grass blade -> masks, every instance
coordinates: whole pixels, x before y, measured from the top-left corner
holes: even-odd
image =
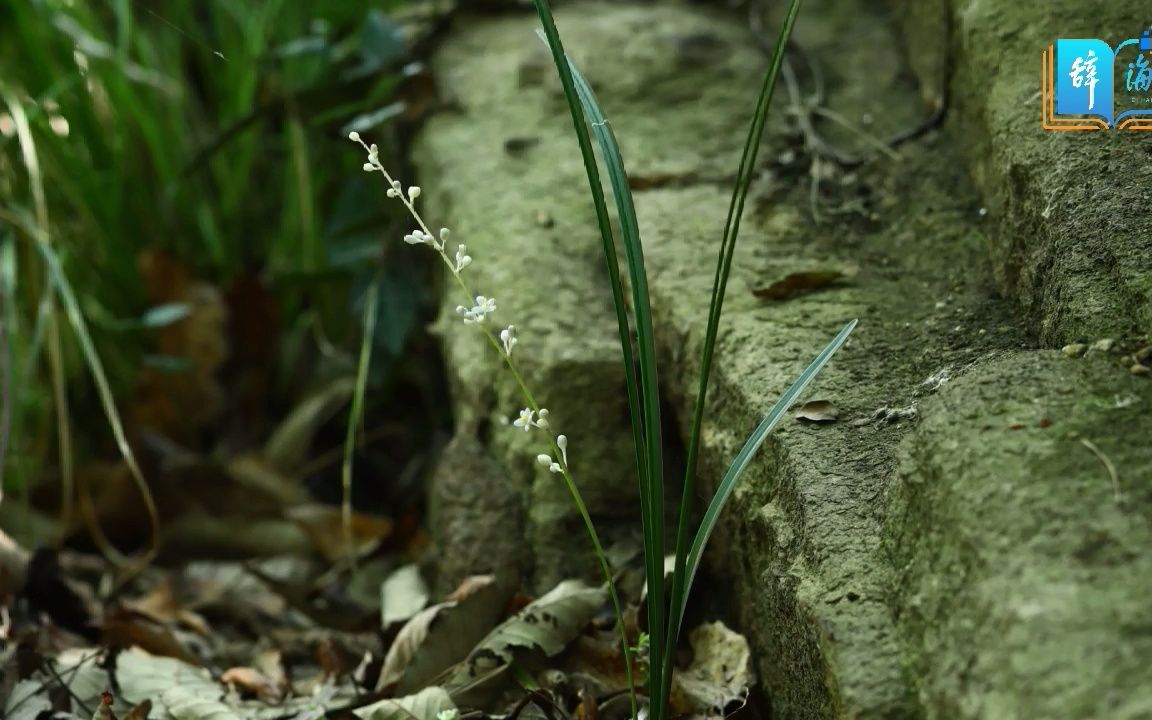
[[[362,422],[367,383],[371,362],[371,354],[376,324],[378,299],[381,279],[378,273],[371,283],[367,291],[362,322],[362,339],[359,355],[357,372],[346,433],[342,463],[342,497],[341,508],[342,528],[348,560],[354,566],[356,562],[356,551],[352,530],[352,466],[357,430]]]
[[[92,525],[93,538],[111,562],[130,574],[143,570],[159,551],[159,519],[154,500],[130,444],[104,367],[88,329],[75,293],[62,268],[59,258],[49,244],[44,241],[42,232],[34,222],[5,212],[4,217],[18,226],[31,237],[45,264],[51,284],[55,287],[65,314],[72,327],[82,354],[96,386],[97,393],[118,449],[140,494],[149,521],[150,531],[150,545],[143,555],[135,559],[125,556],[113,547],[96,524]]]
[[[576,91],[572,74],[547,0],[533,0],[562,85],[585,168],[599,227],[617,321],[621,349],[624,360],[626,388],[633,434],[637,473],[640,478],[649,477],[648,456],[634,355],[612,230],[595,156],[585,121],[584,112]],[[631,673],[627,638],[621,626],[621,640],[629,673]],[[641,505],[646,508],[650,503],[645,482],[640,482]],[[635,687],[630,687],[633,718],[637,715]],[[652,681],[658,677],[658,672],[649,676],[653,687],[658,688],[659,684]]]
[[[702,354],[698,389],[689,436],[677,534],[674,571],[671,594],[672,617],[681,617],[690,584],[686,571],[690,512],[695,496],[695,479],[700,436],[713,355],[724,298],[742,214],[769,108],[783,61],[785,48],[799,13],[801,0],[791,0],[764,77],[753,118],[742,154],[719,251],[705,339]],[[673,652],[668,652],[660,660],[663,665],[661,675],[664,683],[658,698],[665,703],[670,687]],[[666,644],[671,648],[676,641],[680,621],[669,623]],[[655,718],[659,720],[665,715],[661,706]]]
[[[730,465],[710,502],[687,557],[686,568],[685,601],[699,566],[703,551],[720,515],[736,484],[758,449],[805,389],[846,341],[857,324],[857,319],[846,324],[833,340],[818,355],[780,398],[749,437]],[[678,632],[687,603],[682,601],[678,606],[673,606],[671,612],[673,617],[672,628]]]
[[[615,136],[591,88],[569,57],[568,63],[580,101],[590,123],[606,166],[620,221],[633,297],[633,311],[636,321],[643,423],[647,453],[647,473],[639,478],[644,491],[641,498],[648,503],[642,508],[646,577],[649,586],[648,621],[650,636],[656,641],[649,647],[653,657],[663,657],[664,648],[660,642],[666,622],[663,591],[664,523],[662,448],[658,377],[649,291],[635,208],[626,172]]]

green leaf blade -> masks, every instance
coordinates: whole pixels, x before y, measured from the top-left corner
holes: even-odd
[[[801,0],[790,0],[757,101],[756,107],[743,150],[718,255],[705,339],[702,354],[698,389],[688,439],[675,552],[675,562],[670,600],[673,616],[678,616],[676,608],[684,608],[691,583],[686,572],[691,507],[695,497],[695,477],[701,429],[714,351],[726,288],[739,231],[741,218],[769,108],[784,57],[784,51],[799,13]],[[670,691],[673,653],[668,651],[660,660],[662,685],[654,720],[663,720],[667,699]],[[668,624],[665,644],[670,648],[675,646],[680,624],[678,620]]]
[[[671,609],[676,619],[671,626],[678,633],[686,607],[687,591],[691,589],[706,544],[735,486],[757,451],[788,410],[847,340],[859,321],[853,320],[846,324],[827,346],[823,349],[780,398],[749,437],[730,465],[708,507],[694,540],[686,561],[685,592],[682,601]]]

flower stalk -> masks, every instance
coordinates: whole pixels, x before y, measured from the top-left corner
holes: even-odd
[[[511,425],[527,433],[537,429],[545,435],[550,452],[537,455],[536,461],[552,473],[561,476],[584,525],[608,588],[620,635],[620,643],[631,701],[632,717],[639,718],[639,712],[630,645],[628,641],[622,608],[606,555],[586,505],[570,471],[568,456],[568,436],[553,433],[548,409],[540,406],[512,358],[513,349],[519,342],[514,325],[509,325],[495,334],[489,322],[489,316],[496,312],[497,306],[494,298],[473,294],[462,273],[473,261],[464,244],[459,244],[451,258],[447,251],[450,229],[442,228],[434,235],[416,208],[415,203],[422,193],[421,187],[413,185],[404,190],[400,182],[394,179],[380,161],[376,144],[367,144],[356,131],[347,136],[367,151],[367,161],[362,165],[365,172],[379,172],[388,184],[387,197],[401,202],[419,227],[402,238],[407,244],[428,246],[438,254],[468,304],[458,305],[455,309],[465,325],[475,325],[501,357],[517,385],[526,406]]]

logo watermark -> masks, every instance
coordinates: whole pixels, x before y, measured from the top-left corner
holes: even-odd
[[[1152,130],[1152,30],[1144,30],[1139,38],[1126,39],[1114,47],[1100,39],[1057,39],[1042,55],[1041,99],[1042,105],[1042,128],[1053,131],[1138,130]]]

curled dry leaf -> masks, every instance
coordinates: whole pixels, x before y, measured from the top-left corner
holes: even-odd
[[[805,403],[799,407],[795,414],[795,418],[799,421],[814,423],[827,423],[835,421],[839,416],[839,410],[831,401],[818,400]]]

